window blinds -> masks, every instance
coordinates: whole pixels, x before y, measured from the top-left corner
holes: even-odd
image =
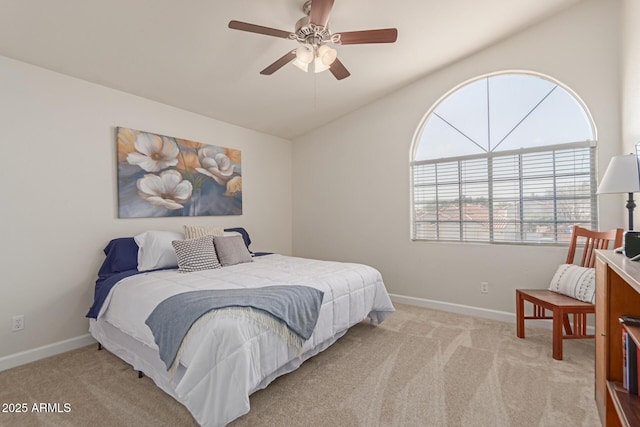
[[[445,159],[419,161],[412,163],[413,195],[413,225],[412,236],[414,240],[436,240],[505,243],[568,243],[572,225],[576,224],[588,228],[597,229],[595,167],[595,147],[589,142],[581,142]]]

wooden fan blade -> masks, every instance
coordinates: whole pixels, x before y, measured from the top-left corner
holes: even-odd
[[[229,28],[237,30],[244,31],[266,35],[283,38],[289,38],[290,32],[248,23],[233,20],[228,23]]]
[[[334,0],[312,0],[311,7],[310,16],[309,14],[310,23],[323,27],[326,27],[328,22],[330,13],[334,4]]]
[[[357,31],[345,32],[340,33],[340,44],[344,45],[353,44],[383,43],[394,43],[397,39],[397,28],[389,28],[387,29],[381,29]]]
[[[332,64],[330,66],[330,71],[334,76],[337,80],[341,80],[345,78],[350,76],[350,73],[343,64],[342,64],[340,60],[336,58]]]
[[[296,58],[295,50],[289,52],[277,60],[266,68],[259,73],[265,75],[270,75],[284,66]]]

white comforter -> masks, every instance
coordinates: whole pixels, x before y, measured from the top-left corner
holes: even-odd
[[[151,330],[145,325],[145,320],[157,305],[169,296],[184,292],[201,289],[247,288],[286,284],[310,286],[323,291],[324,296],[319,318],[313,334],[301,350],[292,348],[280,335],[257,325],[223,313],[212,318],[207,328],[200,328],[189,337],[180,356],[180,374],[174,377],[165,372],[147,372],[158,384],[169,384],[171,394],[184,404],[201,425],[210,426],[224,425],[249,411],[249,394],[264,387],[276,377],[297,368],[302,362],[325,348],[352,326],[369,316],[372,321],[382,322],[394,310],[379,272],[371,267],[359,264],[330,262],[276,255],[269,255],[253,258],[255,262],[185,274],[170,270],[141,274],[124,279],[114,287],[101,310],[97,322],[106,322],[150,348],[157,350]],[[153,378],[161,375],[166,378]]]

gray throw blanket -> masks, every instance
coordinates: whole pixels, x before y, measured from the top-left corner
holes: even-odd
[[[317,322],[323,297],[323,292],[313,288],[304,286],[267,286],[269,287],[214,290],[191,291],[172,296],[161,302],[144,322],[150,327],[159,350],[160,357],[165,363],[168,370],[173,365],[181,345],[191,326],[202,316],[213,310],[231,307],[250,307],[266,313],[285,324],[290,331],[305,341],[311,336]]]

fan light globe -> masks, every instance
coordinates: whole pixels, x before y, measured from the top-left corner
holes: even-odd
[[[325,71],[329,69],[329,65],[324,64],[320,57],[317,57],[314,61],[314,71],[315,73],[319,73]]]
[[[291,63],[295,66],[305,72],[309,72],[308,71],[309,64],[301,61],[297,58]]]
[[[331,65],[335,61],[337,57],[337,51],[334,49],[326,45],[322,45],[318,50],[318,56],[321,60],[323,65],[327,66]]]
[[[305,64],[310,64],[314,59],[314,54],[313,49],[311,49],[307,46],[306,45],[302,45],[296,49],[296,56],[297,60]]]

